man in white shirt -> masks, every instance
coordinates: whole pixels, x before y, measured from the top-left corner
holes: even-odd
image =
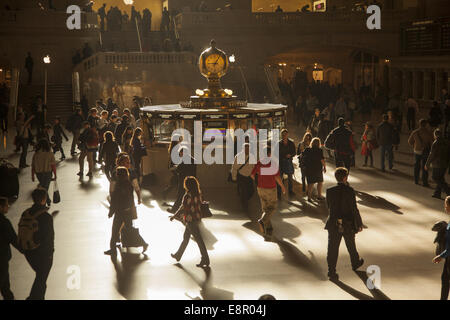
[[[254,188],[253,181],[250,176],[255,165],[250,163],[250,146],[247,142],[244,145],[244,150],[237,154],[234,161],[231,172],[232,176],[232,180],[237,183],[237,188],[240,199],[244,210],[248,212],[248,202],[252,197],[254,192]],[[242,158],[243,152],[245,155],[245,164],[238,163],[238,159]]]

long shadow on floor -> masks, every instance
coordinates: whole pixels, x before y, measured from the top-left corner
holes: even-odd
[[[280,215],[284,218],[293,217],[300,217],[304,216],[320,220],[324,223],[327,219],[328,215],[328,210],[325,202],[318,202],[310,203],[305,201],[302,199],[295,202],[290,200],[286,202],[287,206],[281,206],[280,209],[287,209],[285,208],[291,209],[293,208],[300,209],[300,211],[289,213],[283,213]]]
[[[312,251],[308,251],[310,258],[303,253],[295,246],[288,242],[281,239],[281,240],[274,237],[273,238],[272,242],[276,243],[279,247],[284,259],[286,263],[311,273],[315,276],[322,281],[327,281],[327,278],[325,274],[316,259]]]
[[[380,290],[376,288],[372,289],[370,289],[368,288],[374,299],[379,300],[392,300],[387,296]],[[356,271],[355,273],[357,274],[366,286],[367,286],[368,280],[369,279],[366,272],[362,271]]]
[[[391,211],[396,214],[400,215],[404,215],[403,214],[400,210],[401,208],[385,199],[381,197],[375,196],[373,196],[364,192],[359,191],[355,191],[356,195],[360,200],[357,203],[364,206],[377,209],[382,209]]]
[[[202,268],[205,274],[205,278],[203,281],[193,273],[185,269],[181,264],[177,263],[175,266],[179,268],[185,272],[190,278],[198,284],[201,289],[200,292],[201,297],[189,297],[194,300],[234,300],[234,293],[229,291],[217,288],[213,286],[212,281],[212,273],[211,268],[207,267],[208,268]]]
[[[339,280],[335,281],[330,281],[335,284],[344,291],[348,293],[357,299],[362,300],[375,300],[374,298],[359,291],[347,285],[341,281]]]
[[[92,182],[95,180],[92,178],[91,178],[86,181],[80,179],[79,182],[80,182],[79,187],[81,189],[88,192],[101,188],[101,184],[100,183],[96,183]]]
[[[147,299],[146,292],[136,292],[136,286],[139,282],[139,279],[136,279],[135,274],[137,270],[141,264],[148,260],[148,256],[144,255],[127,253],[121,253],[121,261],[118,261],[117,257],[111,256],[111,260],[113,264],[116,271],[117,284],[116,285],[118,291],[124,298],[128,300]]]
[[[389,177],[389,175],[381,173],[382,172],[377,169],[372,169],[358,168],[351,171],[350,174],[351,176],[352,171],[355,171],[359,173],[363,173],[363,174],[374,178],[378,180],[381,179],[389,180],[393,180],[393,179]]]

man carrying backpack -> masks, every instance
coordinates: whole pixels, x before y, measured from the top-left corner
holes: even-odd
[[[53,220],[52,216],[48,213],[48,209],[45,205],[47,200],[47,190],[38,188],[32,192],[33,206],[23,213],[19,223],[18,241],[20,247],[23,251],[28,262],[36,274],[36,276],[29,296],[26,300],[44,300],[47,286],[46,283],[53,263],[54,245],[54,233]]]
[[[335,154],[336,168],[345,167],[349,172],[352,162],[352,158],[356,149],[356,147],[353,139],[353,135],[352,131],[348,129],[345,125],[345,118],[339,118],[338,123],[339,126],[330,133],[325,141],[325,147],[328,149],[334,150]]]
[[[14,246],[14,247],[20,251],[17,241],[17,235],[12,226],[11,223],[5,216],[7,214],[9,206],[7,198],[0,197],[0,292],[5,300],[14,300],[14,296],[10,288],[9,271],[9,262],[11,258],[11,252],[10,245]]]

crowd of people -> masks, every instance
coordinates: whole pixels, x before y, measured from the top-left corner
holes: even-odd
[[[7,220],[0,216],[0,225],[8,236],[2,248],[7,258],[0,267],[2,291],[4,298],[13,298],[9,285],[8,262],[10,258],[10,243],[24,254],[37,276],[28,299],[44,299],[47,279],[52,266],[54,234],[52,216],[47,212],[52,203],[48,190],[51,183],[57,179],[56,153],[60,152],[62,162],[65,158],[63,139],[69,140],[66,130],[72,134],[71,157],[79,156],[79,179],[83,180],[86,159],[89,167],[86,176],[93,180],[97,164],[101,165],[110,183],[109,196],[110,207],[108,216],[113,219],[110,244],[105,254],[116,258],[118,243],[125,247],[142,247],[142,253],[146,252],[149,246],[132,224],[137,218],[135,195],[139,205],[142,201],[142,158],[147,155],[147,147],[143,143],[143,129],[139,108],[150,100],[135,99],[133,108],[121,110],[111,98],[105,104],[102,99],[97,100],[94,108],[78,108],[64,125],[57,116],[51,124],[47,123],[47,109],[41,97],[37,97],[32,106],[30,114],[19,107],[17,118],[16,152],[21,151],[20,169],[27,168],[27,152],[29,144],[35,148],[30,171],[33,182],[37,178],[40,186],[33,193],[34,206],[23,213],[17,236]],[[252,156],[249,143],[244,143],[241,153],[236,154],[229,179],[235,181],[243,210],[249,210],[249,201],[256,192],[260,200],[262,214],[257,222],[264,239],[271,242],[273,235],[272,219],[282,195],[295,196],[293,189],[295,169],[293,161],[297,158],[302,176],[303,195],[310,203],[325,201],[330,212],[325,227],[329,233],[327,258],[329,279],[336,282],[339,278],[336,269],[340,242],[343,236],[350,255],[352,269],[357,271],[364,263],[356,248],[355,235],[363,230],[363,223],[357,207],[355,192],[348,182],[350,172],[355,163],[357,145],[347,101],[338,89],[336,96],[314,97],[318,101],[324,101],[328,107],[320,109],[320,103],[316,101],[310,121],[306,122],[306,131],[301,142],[296,147],[286,128],[281,131],[281,138],[278,142],[279,158],[275,159],[269,146],[265,150],[266,158],[258,160],[256,164],[249,161]],[[164,192],[165,196],[173,187],[177,189],[176,201],[168,210],[172,215],[169,220],[182,220],[186,227],[180,247],[172,256],[177,262],[181,259],[191,237],[195,239],[201,254],[201,260],[197,267],[209,267],[210,261],[198,224],[208,211],[197,176],[197,167],[194,161],[174,164],[171,156],[176,149],[182,159],[187,149],[181,143],[182,139],[173,139],[169,149],[169,168],[174,175]],[[415,129],[415,117],[408,115],[411,133],[408,142],[414,149],[415,159],[414,178],[418,185],[421,171],[423,186],[428,186],[428,171],[432,171],[432,178],[437,184],[433,197],[441,199],[442,192],[450,194],[445,178],[450,162],[450,145],[444,133],[448,125],[448,118],[444,117],[444,123],[433,122],[432,116],[438,111],[432,109],[429,119],[419,120],[419,128]],[[373,166],[373,151],[380,149],[380,165],[382,171],[386,171],[385,162],[387,157],[389,169],[393,171],[393,153],[399,128],[394,110],[390,109],[382,117],[381,123],[377,125],[367,122],[360,140],[362,144],[361,152],[364,157],[364,166]],[[324,174],[327,170],[324,151],[336,161],[335,177],[338,184],[323,192]],[[442,299],[448,297],[448,245],[433,261],[437,263],[446,258],[442,279]],[[417,103],[411,98],[405,102],[405,109],[411,108],[417,116]],[[0,211],[5,214],[8,210],[8,201],[0,198]],[[448,94],[443,90],[444,103],[436,102],[435,107],[440,110],[442,105],[447,106]],[[450,214],[450,196],[444,200],[446,210]],[[31,221],[38,225],[38,230],[26,228]],[[310,87],[307,98],[311,100],[314,87]],[[287,176],[287,191],[283,178]],[[430,128],[437,124],[444,128]],[[241,157],[245,159],[244,163],[237,160]],[[330,87],[329,93],[335,91]]]
[[[118,7],[110,7],[108,11],[104,3],[103,6],[98,9],[97,13],[100,19],[100,29],[102,32],[107,31],[118,31],[133,30],[138,26],[144,37],[148,36],[149,32],[151,32],[152,22],[152,12],[147,8],[141,12],[136,10],[135,6],[132,6],[130,15],[125,11],[122,12]],[[169,31],[169,27],[171,16],[166,8],[164,8],[162,14],[161,30]]]

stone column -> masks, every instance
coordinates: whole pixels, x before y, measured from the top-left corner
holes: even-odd
[[[431,88],[431,72],[428,70],[424,70],[423,72],[424,76],[423,81],[423,99],[426,100],[432,100],[433,96]]]
[[[440,99],[441,92],[442,86],[442,72],[439,70],[435,70],[435,96],[434,100],[435,100],[439,101]]]
[[[419,71],[415,70],[413,70],[412,73],[412,94],[413,98],[417,100],[417,99],[421,98],[419,96],[418,84],[419,86]]]
[[[406,69],[404,69],[402,73],[402,84],[403,82],[402,88],[402,92],[400,93],[401,97],[406,98],[408,98],[407,97],[409,93],[409,83],[408,79],[409,71]]]

